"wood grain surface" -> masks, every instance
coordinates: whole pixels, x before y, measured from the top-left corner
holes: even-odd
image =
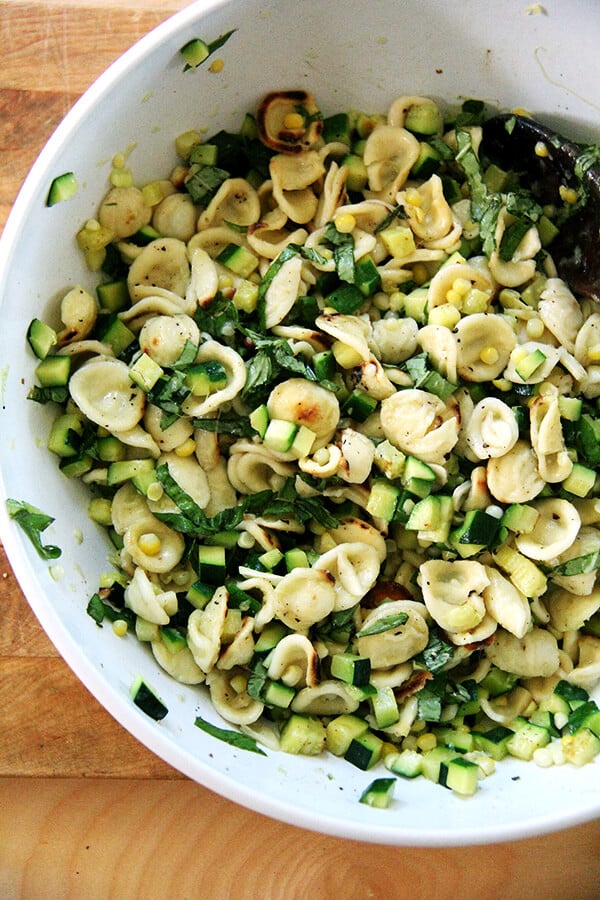
[[[247,811],[191,782],[149,752],[115,722],[76,679],[49,642],[28,607],[4,554],[0,551],[0,899],[21,898],[235,898],[337,898],[412,898],[452,898],[586,900],[600,896],[600,821],[556,834],[515,843],[469,848],[419,850],[365,845],[302,831]],[[188,4],[182,0],[63,0],[29,3],[0,0],[0,229],[4,224],[18,189],[45,140],[91,81],[132,43],[174,11]]]

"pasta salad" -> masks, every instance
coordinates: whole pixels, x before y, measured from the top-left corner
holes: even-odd
[[[205,686],[218,716],[260,745],[300,754],[334,753],[365,771],[381,763],[398,776],[422,775],[468,795],[506,754],[543,765],[588,763],[600,750],[600,712],[590,694],[600,678],[600,493],[595,472],[600,461],[600,315],[590,298],[576,296],[556,272],[551,245],[578,194],[565,189],[558,204],[542,207],[519,176],[490,164],[480,146],[485,104],[473,100],[445,111],[429,97],[398,96],[385,114],[345,112],[323,117],[315,97],[301,90],[272,92],[244,119],[239,133],[179,134],[171,175],[137,185],[125,154],[117,154],[97,216],[80,227],[76,239],[98,281],[96,295],[76,285],[61,298],[60,325],[33,320],[27,334],[39,361],[32,399],[61,405],[47,440],[65,476],[79,478],[90,487],[89,514],[111,535],[112,566],[89,603],[90,616],[146,643],[162,669],[183,685]],[[168,713],[148,685],[136,685],[136,701],[157,719]],[[227,739],[238,733],[197,721]]]

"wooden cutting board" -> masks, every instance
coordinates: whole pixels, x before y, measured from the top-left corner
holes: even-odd
[[[509,844],[463,849],[412,849],[370,846],[300,831],[239,807],[190,782],[143,747],[110,717],[72,674],[43,633],[21,593],[4,554],[0,553],[0,888],[1,898],[223,898],[375,898],[512,898],[586,899],[600,895],[600,821],[557,834]],[[0,229],[4,224],[18,189],[45,140],[90,82],[132,43],[174,11],[186,5],[185,0],[63,0],[28,3],[0,0],[2,63],[0,67]]]

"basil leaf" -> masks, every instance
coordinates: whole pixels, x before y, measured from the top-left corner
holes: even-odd
[[[364,637],[379,634],[398,627],[406,623],[408,619],[407,613],[402,612],[395,614],[381,617],[371,625],[357,632],[357,637]]]
[[[360,289],[353,284],[343,284],[329,294],[326,301],[328,306],[332,306],[337,312],[350,315],[358,310],[365,302],[365,298]]]
[[[512,224],[507,227],[502,236],[498,252],[501,260],[505,262],[509,262],[513,259],[514,254],[525,235],[531,227],[531,222],[526,219],[523,218],[515,220]]]
[[[440,637],[434,630],[430,630],[427,646],[415,658],[415,662],[432,673],[436,673],[450,662],[454,656],[454,648]]]
[[[200,716],[196,716],[194,725],[210,735],[231,745],[236,748],[245,750],[266,756],[263,750],[259,748],[255,740],[248,736],[238,732],[213,725]]]
[[[406,215],[403,205],[396,205],[389,213],[375,228],[374,233],[376,234],[384,230],[391,225],[396,218],[405,219]]]
[[[54,518],[44,513],[37,508],[25,502],[12,499],[6,499],[6,506],[9,516],[16,522],[26,535],[42,559],[56,559],[63,553],[59,547],[52,545],[44,545],[40,535],[54,522]]]
[[[255,433],[247,418],[233,414],[221,414],[217,418],[197,419],[193,419],[192,422],[194,428],[220,434],[226,434],[237,437],[252,437]]]
[[[591,553],[572,558],[560,564],[552,569],[552,575],[570,576],[573,575],[587,574],[599,568],[600,568],[600,551],[596,551]]]
[[[194,203],[203,206],[207,206],[218,190],[231,173],[216,166],[193,164],[190,167],[189,172],[184,182],[185,187]]]
[[[424,685],[417,695],[418,711],[417,716],[424,721],[436,722],[440,722],[443,706],[443,699],[445,691],[445,677],[438,676]]]

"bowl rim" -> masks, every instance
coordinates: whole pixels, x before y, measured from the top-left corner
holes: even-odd
[[[425,847],[446,847],[485,844],[519,840],[567,828],[590,821],[600,816],[600,803],[590,803],[573,812],[531,817],[508,825],[491,825],[489,829],[471,828],[426,832],[379,826],[371,821],[362,823],[340,821],[338,816],[320,813],[316,821],[314,813],[260,793],[240,780],[224,774],[199,759],[193,760],[166,735],[153,728],[153,723],[134,715],[130,702],[111,689],[95,665],[89,662],[72,636],[54,612],[49,610],[25,541],[2,503],[0,507],[0,535],[7,557],[27,601],[47,635],[69,667],[100,704],[125,729],[160,758],[203,786],[244,807],[297,827],[337,837],[385,845]],[[236,0],[196,0],[171,15],[134,43],[97,78],[75,102],[49,138],[30,169],[15,199],[0,238],[0,273],[9,269],[21,223],[34,197],[38,195],[47,174],[47,160],[53,157],[55,150],[76,127],[89,108],[115,85],[137,62],[169,38],[198,19],[232,4]],[[0,492],[4,500],[8,497],[3,472],[0,470]]]

